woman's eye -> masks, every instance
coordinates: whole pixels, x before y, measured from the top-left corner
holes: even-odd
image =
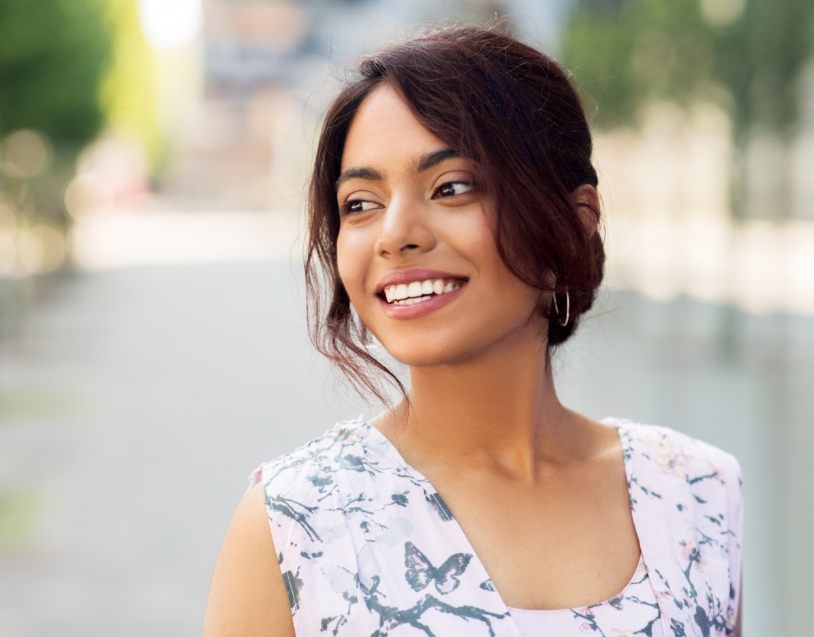
[[[472,182],[466,181],[455,181],[445,183],[439,186],[433,194],[433,198],[444,197],[448,197],[468,193],[474,190],[474,186]]]
[[[378,207],[377,203],[370,201],[361,199],[347,200],[340,208],[340,212],[343,214],[364,212]]]

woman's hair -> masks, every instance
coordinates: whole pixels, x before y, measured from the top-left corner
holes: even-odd
[[[368,352],[369,333],[352,310],[348,295],[339,277],[337,262],[338,210],[335,188],[348,129],[361,103],[377,85],[386,84],[400,94],[421,124],[461,155],[476,161],[482,172],[482,185],[498,201],[496,243],[501,258],[515,275],[534,288],[551,292],[552,273],[560,315],[554,314],[551,304],[538,308],[548,321],[547,347],[559,345],[573,334],[580,316],[591,307],[603,276],[605,256],[601,234],[587,232],[570,194],[582,184],[597,185],[597,176],[591,162],[592,140],[580,100],[566,72],[548,56],[493,29],[466,25],[437,29],[389,47],[361,60],[358,79],[345,85],[328,110],[320,136],[310,184],[308,207],[308,236],[305,264],[309,333],[316,348],[338,366],[362,395],[367,390],[384,401],[384,395],[371,372],[382,371],[404,392],[404,386],[388,368]],[[565,315],[566,291],[570,297],[570,319],[564,328],[557,319]]]

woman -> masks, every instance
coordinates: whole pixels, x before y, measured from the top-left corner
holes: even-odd
[[[742,512],[739,462],[726,452],[667,428],[614,419],[594,421],[563,406],[555,395],[550,350],[567,339],[592,303],[604,272],[596,173],[591,164],[591,138],[578,97],[566,74],[550,58],[494,30],[466,26],[437,30],[382,51],[362,62],[360,77],[341,92],[326,115],[311,182],[309,248],[306,271],[313,303],[315,343],[363,390],[381,395],[367,364],[389,373],[368,351],[372,336],[409,369],[410,385],[402,400],[374,419],[343,422],[303,448],[260,467],[230,526],[214,577],[206,622],[206,635],[584,635],[739,635]],[[327,288],[327,303],[320,303],[319,290]]]

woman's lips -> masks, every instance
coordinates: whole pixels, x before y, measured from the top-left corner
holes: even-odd
[[[410,319],[422,317],[443,307],[458,297],[467,286],[467,282],[463,282],[459,287],[449,292],[438,295],[434,295],[423,301],[406,305],[402,305],[394,303],[389,303],[384,299],[379,296],[379,300],[387,316],[394,319]]]

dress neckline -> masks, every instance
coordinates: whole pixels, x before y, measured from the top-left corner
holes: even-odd
[[[472,555],[471,566],[479,571],[485,581],[492,582],[492,589],[507,613],[537,613],[541,614],[571,612],[573,608],[547,609],[525,609],[508,606],[492,580],[474,547],[458,521],[430,480],[417,469],[406,461],[397,448],[386,435],[368,421],[360,419],[360,425],[380,443],[380,449],[422,486],[428,499],[437,503],[446,511],[453,526],[454,531],[458,536],[458,543],[466,552]],[[628,421],[609,416],[598,420],[601,424],[616,428],[620,443],[626,479],[629,510],[633,519],[638,542],[641,547],[641,539],[638,533],[639,526],[630,489],[632,474],[630,441],[627,430]],[[608,603],[623,594],[630,586],[644,565],[644,553],[640,551],[639,561],[626,586],[619,592],[605,600],[580,606],[578,608],[593,607]]]
[[[631,587],[637,581],[637,577],[645,570],[643,555],[640,551],[640,555],[636,567],[627,584],[618,592],[604,600],[574,607],[567,608],[547,609],[528,609],[508,606],[508,610],[513,614],[517,614],[537,616],[562,613],[571,613],[585,609],[594,609],[598,607],[606,606],[610,605],[612,601],[624,596]]]

